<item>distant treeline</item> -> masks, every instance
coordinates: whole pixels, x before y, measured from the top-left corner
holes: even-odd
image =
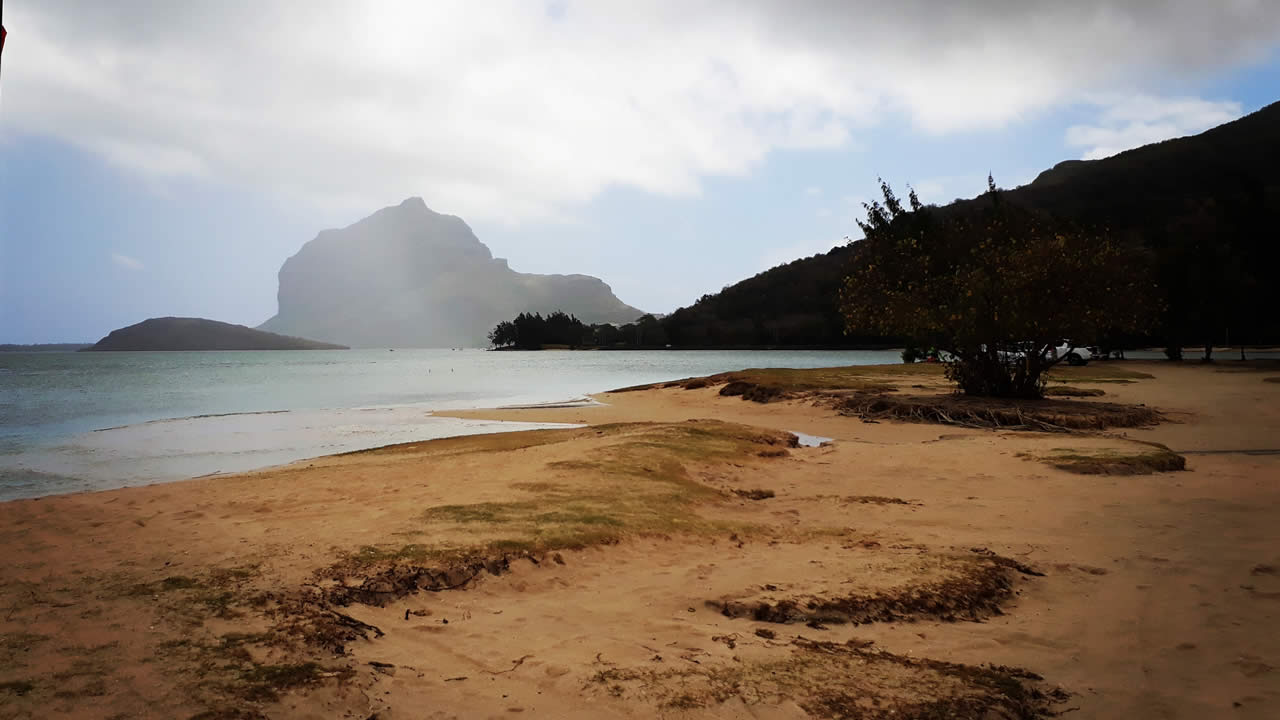
[[[802,336],[795,334],[720,333],[706,336],[709,342],[673,341],[670,329],[673,325],[672,316],[659,319],[652,315],[644,315],[635,322],[621,325],[584,323],[572,315],[556,310],[545,317],[538,313],[522,313],[513,320],[499,323],[488,335],[491,345],[498,349],[535,350],[551,347],[611,349],[648,349],[663,348],[740,350],[757,349],[772,349],[823,350],[856,347],[862,349],[880,349],[903,346],[902,339],[866,337],[856,344],[845,337],[833,342],[799,342]]]
[[[1183,346],[1272,344],[1280,342],[1280,281],[1280,246],[1275,229],[1280,226],[1280,102],[1247,116],[1196,136],[1165,141],[1094,161],[1066,161],[1045,172],[1030,184],[1003,193],[1004,200],[1070,224],[1098,230],[1118,242],[1145,248],[1146,273],[1155,278],[1142,302],[1154,302],[1160,309],[1155,321],[1138,332],[1072,340],[1118,348],[1164,345],[1177,357]],[[647,315],[623,326],[586,325],[562,313],[526,316],[498,326],[491,338],[498,347],[539,347],[545,344],[606,347],[857,347],[907,345],[909,338],[884,337],[868,331],[847,331],[839,300],[842,285],[860,263],[858,241],[759,273],[659,319]],[[980,200],[959,200],[935,210],[942,218],[973,213]],[[1054,287],[1043,287],[1044,302],[1054,302]]]
[[[557,310],[544,317],[539,313],[522,313],[513,320],[500,322],[489,334],[490,343],[497,348],[528,349],[540,349],[545,346],[588,347],[646,346],[664,346],[669,343],[661,322],[651,315],[644,315],[635,322],[622,325],[602,324],[587,325],[573,315]]]

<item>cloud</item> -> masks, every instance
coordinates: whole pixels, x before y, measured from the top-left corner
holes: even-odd
[[[142,262],[132,257],[111,251],[110,256],[111,261],[117,266],[132,271],[136,271],[146,269]]]
[[[1095,125],[1075,125],[1066,130],[1066,142],[1069,146],[1085,148],[1082,157],[1087,160],[1103,158],[1146,144],[1197,133],[1238,118],[1242,113],[1241,103],[1231,101],[1213,101],[1196,98],[1165,98],[1139,96],[1110,102]]]
[[[817,186],[810,186],[805,189],[804,193],[809,196],[817,196],[822,194],[822,188]]]
[[[906,0],[897,3],[741,0],[558,3],[388,0],[364,2],[265,0],[123,0],[111,3],[46,0],[11,7],[5,62],[3,130],[58,137],[150,178],[199,178],[280,193],[288,198],[362,211],[419,194],[436,208],[479,220],[513,223],[561,216],[613,186],[667,195],[697,195],[705,177],[748,175],[772,150],[847,147],[868,126],[894,121],[934,134],[998,127],[1055,107],[1165,79],[1191,78],[1262,58],[1280,36],[1280,8],[1267,0],[1125,2],[996,0],[975,4]]]

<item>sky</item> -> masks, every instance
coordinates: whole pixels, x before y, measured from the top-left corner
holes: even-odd
[[[979,193],[991,172],[1001,187],[1022,185],[1062,159],[1097,159],[1150,142],[1199,132],[1280,100],[1280,3],[1269,0],[882,2],[788,0],[614,1],[190,0],[8,0],[0,81],[0,343],[95,341],[112,329],[158,315],[197,316],[256,326],[275,313],[276,271],[321,229],[345,226],[381,208],[418,195],[435,211],[461,216],[496,255],[522,272],[583,273],[602,277],[623,301],[650,312],[668,312],[777,264],[824,251],[859,234],[855,221],[883,178],[936,204]]]

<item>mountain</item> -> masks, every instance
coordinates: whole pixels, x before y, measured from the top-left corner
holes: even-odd
[[[1159,286],[1151,289],[1166,307],[1164,319],[1143,339],[1176,345],[1231,341],[1255,344],[1280,342],[1280,283],[1275,282],[1280,257],[1280,103],[1275,103],[1247,116],[1199,134],[1148,145],[1099,160],[1063,162],[1040,174],[1031,184],[1003,192],[1005,199],[1071,222],[1108,229],[1114,235],[1147,246],[1156,267]],[[676,311],[663,321],[672,345],[761,344],[861,344],[875,338],[843,335],[843,321],[837,311],[840,286],[856,259],[857,243],[765,271]],[[984,199],[960,200],[936,210],[942,214],[967,212]]]
[[[214,350],[303,350],[346,349],[344,346],[280,335],[222,322],[198,318],[164,317],[151,319],[113,331],[94,345],[84,349],[88,351],[191,351]]]
[[[344,229],[323,231],[285,262],[279,273],[278,314],[261,325],[259,329],[295,335],[326,338],[355,346],[443,347],[487,345],[486,335],[498,323],[525,312],[565,311],[588,323],[633,321],[645,313],[620,301],[601,279],[584,275],[540,275],[512,271],[505,260],[495,258],[461,218],[431,211],[421,198],[409,198],[397,206],[387,207]]]

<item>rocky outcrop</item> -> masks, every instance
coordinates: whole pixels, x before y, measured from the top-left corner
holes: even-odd
[[[499,322],[523,312],[565,311],[588,323],[633,321],[644,313],[621,302],[601,279],[584,275],[543,275],[514,272],[504,259],[495,258],[461,218],[431,211],[420,198],[410,198],[397,206],[387,207],[344,229],[323,231],[284,264],[279,273],[278,314],[259,327],[263,330],[312,337],[322,337],[354,346],[431,347],[484,346],[487,333]]]

